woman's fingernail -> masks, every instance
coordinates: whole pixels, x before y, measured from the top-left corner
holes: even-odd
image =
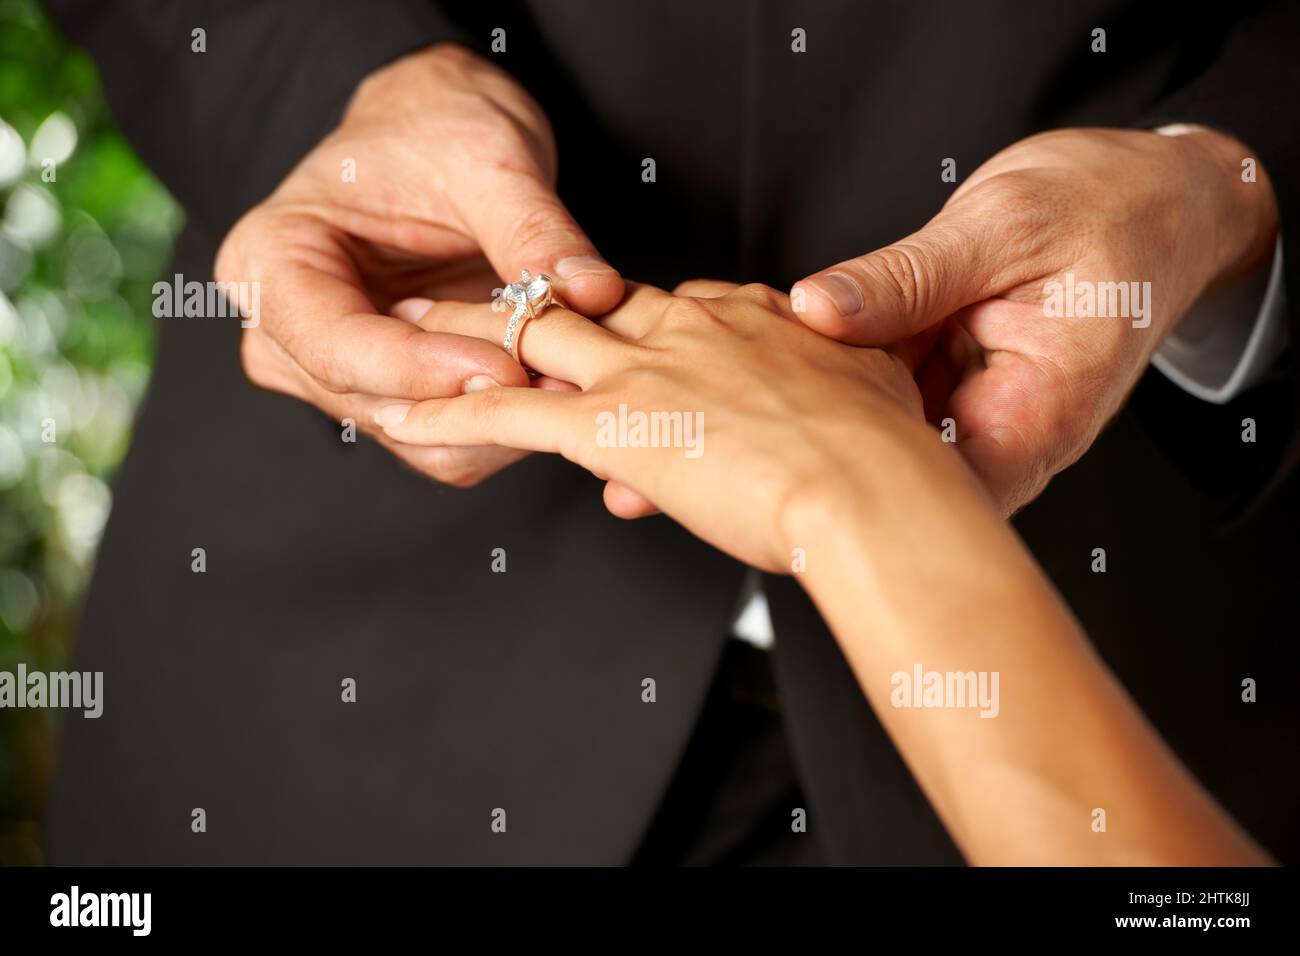
[[[396,317],[412,324],[416,324],[421,320],[434,304],[432,300],[427,298],[408,298],[393,304],[389,311]]]
[[[499,387],[499,383],[487,375],[476,375],[463,382],[462,392],[466,394],[494,387]]]
[[[374,415],[375,423],[384,428],[395,426],[401,424],[407,416],[412,402],[391,404],[380,408]]]
[[[858,285],[845,275],[838,273],[830,273],[806,280],[807,284],[831,302],[837,311],[843,316],[851,316],[861,311],[865,303]]]
[[[575,256],[562,259],[556,263],[555,269],[558,276],[561,280],[569,281],[583,275],[594,274],[612,274],[616,271],[601,259],[587,256]]]

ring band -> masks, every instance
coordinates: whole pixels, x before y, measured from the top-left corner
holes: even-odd
[[[514,307],[504,334],[502,347],[517,362],[521,364],[518,352],[519,337],[526,322],[543,311],[551,304],[559,304],[553,291],[551,278],[544,274],[533,276],[526,270],[522,270],[520,280],[507,285],[502,292],[502,300]]]

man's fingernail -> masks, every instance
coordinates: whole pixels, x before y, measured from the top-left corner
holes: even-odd
[[[615,273],[614,269],[602,260],[594,257],[584,256],[575,256],[562,259],[557,262],[555,268],[559,278],[566,281],[570,281],[582,275],[597,274],[605,275]]]
[[[386,428],[401,424],[406,418],[412,403],[394,403],[380,408],[374,415],[375,423],[381,427]]]
[[[487,375],[475,375],[464,382],[462,388],[463,393],[467,394],[473,392],[495,387],[499,387],[499,383]]]
[[[865,303],[858,285],[846,276],[838,273],[829,273],[806,280],[807,284],[830,301],[842,316],[851,316],[861,311]]]

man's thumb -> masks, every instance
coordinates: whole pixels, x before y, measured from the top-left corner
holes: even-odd
[[[593,315],[602,314],[616,305],[623,295],[623,282],[617,271],[605,262],[591,241],[551,189],[538,180],[523,174],[511,173],[503,177],[493,177],[491,191],[466,203],[462,215],[498,275],[506,282],[517,280],[522,269],[550,275],[557,280],[556,288],[564,302],[576,311]]]
[[[987,259],[987,243],[960,219],[943,212],[921,230],[889,246],[825,269],[797,282],[791,290],[792,309],[805,324],[827,336],[855,345],[880,346],[892,344],[921,332],[960,309],[998,292],[993,283],[1000,269]]]

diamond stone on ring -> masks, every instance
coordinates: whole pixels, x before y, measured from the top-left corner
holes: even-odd
[[[520,280],[505,287],[502,293],[502,300],[515,307],[504,333],[503,347],[515,360],[519,361],[517,346],[519,334],[524,324],[555,301],[550,277],[543,274],[533,276],[526,270],[522,270]]]

